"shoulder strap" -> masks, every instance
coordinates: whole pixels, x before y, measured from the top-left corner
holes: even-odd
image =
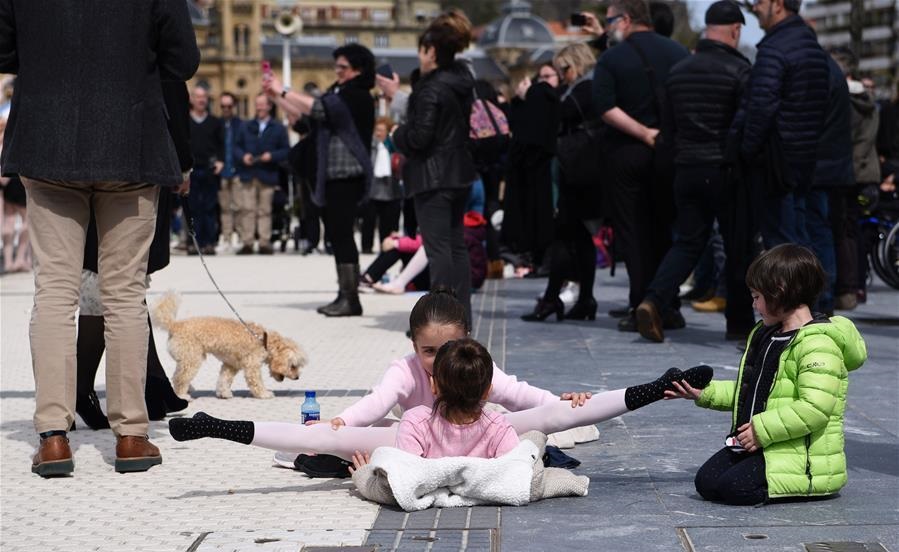
[[[651,87],[655,101],[657,113],[659,119],[659,124],[661,124],[662,112],[662,100],[659,93],[659,88],[657,87],[654,69],[645,54],[642,48],[633,40],[632,35],[627,38],[625,42],[629,44],[636,52],[640,58]]]

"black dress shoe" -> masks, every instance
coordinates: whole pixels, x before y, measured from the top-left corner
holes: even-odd
[[[591,321],[596,319],[597,304],[594,298],[589,298],[589,300],[579,301],[564,315],[564,319],[577,320],[589,320]]]
[[[243,245],[236,253],[236,255],[249,255],[253,254],[253,247],[250,245]]]
[[[304,473],[313,478],[347,478],[351,477],[349,470],[350,462],[335,456],[324,454],[311,455],[299,454],[294,462],[295,469]]]
[[[708,300],[712,298],[715,294],[715,289],[699,289],[695,287],[688,292],[679,297],[684,301],[696,301],[703,302]]]
[[[563,320],[565,316],[564,311],[564,303],[557,297],[553,300],[539,299],[533,312],[521,316],[522,321],[543,321],[555,313],[557,322]]]
[[[632,309],[628,306],[618,308],[614,308],[608,311],[608,315],[613,318],[623,318],[627,316],[631,313]]]
[[[667,310],[662,316],[663,329],[670,330],[683,329],[686,325],[685,320],[680,310]]]
[[[628,316],[621,319],[618,324],[618,331],[625,332],[638,332],[637,320],[634,311],[631,311]]]

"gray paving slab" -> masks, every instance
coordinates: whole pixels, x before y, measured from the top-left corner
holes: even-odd
[[[201,445],[173,442],[164,423],[151,423],[151,438],[163,449],[164,464],[144,474],[121,476],[112,472],[111,435],[80,429],[71,435],[77,466],[75,477],[47,482],[29,473],[28,466],[36,441],[31,422],[35,398],[27,332],[32,293],[29,276],[13,275],[0,277],[0,530],[0,547],[4,552],[73,551],[297,550],[315,546],[338,547],[378,544],[381,550],[644,550],[790,550],[816,540],[875,541],[899,552],[899,294],[875,283],[868,303],[852,314],[868,343],[869,362],[851,377],[846,423],[846,444],[850,481],[838,498],[821,502],[772,504],[761,508],[726,507],[701,501],[691,483],[698,467],[719,448],[729,415],[697,409],[685,401],[664,402],[600,425],[601,439],[567,451],[583,463],[575,471],[591,478],[588,497],[556,499],[517,508],[477,507],[408,514],[362,501],[346,480],[312,480],[291,471],[271,467],[271,452],[208,439]],[[377,381],[389,361],[410,351],[403,333],[415,296],[363,296],[366,317],[337,320],[321,319],[312,308],[333,298],[333,261],[330,257],[276,255],[268,258],[216,257],[209,266],[242,314],[297,339],[313,359],[298,382],[265,381],[276,397],[266,401],[249,398],[243,379],[236,379],[234,400],[214,398],[216,367],[211,360],[195,381],[195,399],[186,414],[202,410],[225,417],[294,421],[305,389],[317,389],[325,418],[355,401]],[[626,301],[626,279],[600,273],[596,289],[601,314],[595,322],[525,324],[517,316],[531,309],[546,280],[488,281],[484,291],[474,296],[474,335],[487,345],[499,365],[520,378],[555,391],[615,389],[654,378],[670,366],[713,365],[719,377],[735,377],[739,353],[733,343],[723,342],[724,317],[686,312],[688,328],[670,334],[663,344],[648,344],[634,334],[621,334],[605,311]],[[179,257],[153,281],[150,300],[169,288],[183,293],[182,315],[230,314],[193,258]],[[163,353],[163,365],[171,374],[173,361]],[[766,534],[768,539],[746,539],[744,534]],[[97,382],[102,398],[104,373],[102,367]]]
[[[560,545],[573,550],[681,550],[695,545],[697,550],[794,550],[797,543],[819,540],[877,540],[893,551],[899,534],[899,306],[899,294],[880,284],[874,286],[869,302],[850,314],[868,343],[869,361],[851,376],[846,421],[846,445],[850,481],[837,498],[824,501],[772,504],[760,508],[728,507],[703,501],[696,493],[692,481],[699,466],[719,448],[730,423],[729,414],[702,410],[685,401],[663,402],[600,425],[600,442],[580,445],[568,452],[583,463],[574,471],[591,477],[588,497],[545,501],[522,508],[502,508],[502,548],[520,550],[540,540],[550,526]],[[546,280],[506,280],[502,307],[508,320],[505,369],[528,382],[558,391],[573,389],[606,390],[651,380],[670,366],[688,367],[702,362],[714,366],[718,377],[735,377],[740,354],[733,343],[723,341],[724,323],[723,315],[698,314],[684,308],[688,328],[667,333],[666,342],[652,345],[635,334],[617,333],[616,322],[603,312],[626,301],[626,280],[599,273],[596,289],[600,312],[596,322],[524,323],[517,316],[531,309]],[[740,535],[758,529],[768,531],[767,540],[746,540]],[[810,540],[788,539],[791,534]]]

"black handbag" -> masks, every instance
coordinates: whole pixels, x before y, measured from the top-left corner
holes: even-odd
[[[573,187],[585,187],[597,184],[599,176],[599,123],[585,120],[584,113],[575,96],[572,93],[571,98],[580,114],[583,122],[568,133],[557,137],[557,151],[556,155],[563,174],[562,184]]]
[[[490,108],[491,104],[489,101],[479,98],[475,89],[474,94],[474,103],[481,102],[489,118],[495,132],[493,136],[478,138],[470,138],[468,142],[469,150],[477,167],[488,167],[499,162],[504,154],[508,151],[511,139],[510,135],[501,133],[500,129]]]

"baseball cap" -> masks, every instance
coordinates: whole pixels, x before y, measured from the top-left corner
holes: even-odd
[[[728,25],[736,23],[745,24],[745,19],[739,6],[733,0],[720,0],[711,4],[705,15],[705,25]]]

